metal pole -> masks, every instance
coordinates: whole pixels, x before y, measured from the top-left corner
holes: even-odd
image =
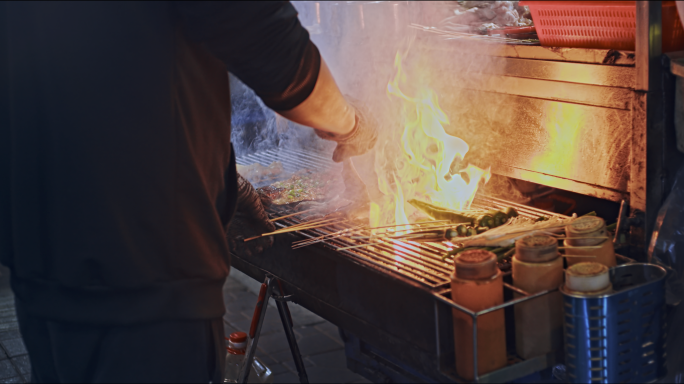
[[[632,110],[633,114],[632,157],[630,176],[630,199],[632,223],[630,230],[630,245],[634,252],[630,256],[640,261],[644,260],[645,250],[648,244],[657,213],[664,198],[667,166],[664,126],[661,58],[662,54],[662,1],[637,1],[636,8],[635,67],[636,84]]]
[[[473,379],[474,383],[479,381],[478,368],[478,359],[477,326],[477,314],[473,316],[473,350],[474,372]]]
[[[247,383],[248,378],[256,351],[259,338],[268,305],[269,298],[271,297],[273,286],[275,279],[268,275],[261,287],[251,325],[249,335],[251,339],[251,343],[248,347],[244,363],[238,376],[238,383]]]
[[[301,356],[293,329],[292,319],[282,285],[278,280],[278,284],[281,295],[280,299],[276,298],[276,303],[290,349],[296,366],[300,381],[300,383],[309,383],[308,378],[304,364],[302,360]]]

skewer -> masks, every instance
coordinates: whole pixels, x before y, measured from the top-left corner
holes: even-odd
[[[379,233],[367,236],[360,236],[350,237],[353,239],[365,239],[378,238],[382,237],[388,239],[397,239],[402,238],[408,236],[414,237],[414,235],[418,235],[422,236],[428,234],[428,231],[449,228],[453,227],[455,225],[450,224],[446,225],[426,227],[418,229],[412,229],[409,231],[415,231],[407,234],[393,235],[388,232]]]
[[[315,228],[323,226],[329,226],[334,225],[345,222],[348,220],[345,218],[336,218],[314,222],[308,223],[294,227],[286,227],[280,230],[274,232],[283,231],[288,231],[292,229],[298,230],[302,230],[310,228]]]
[[[329,218],[327,219],[323,219],[306,222],[291,226],[282,228],[278,230],[274,231],[275,232],[292,229],[306,227],[311,225],[315,225],[319,224],[333,221],[337,220],[341,220],[343,221],[347,219],[335,218]]]
[[[254,240],[261,237],[273,235],[286,233],[299,231],[302,230],[318,228],[318,227],[328,225],[326,224],[322,224],[324,225],[319,225],[308,227],[288,228],[284,230],[276,231],[268,233],[266,233],[256,236],[250,238],[244,239],[244,242],[246,242]]]
[[[397,240],[408,239],[424,237],[426,235],[424,234],[405,234],[407,235],[391,236],[387,237],[384,239],[393,240]]]
[[[524,229],[526,230],[521,230],[519,231],[503,234],[500,236],[506,236],[515,235],[528,232],[543,232],[543,231],[536,229]],[[545,228],[543,229],[551,229],[562,228],[566,226],[566,224],[559,224],[554,226]],[[488,232],[484,232],[481,234],[486,235],[487,233]],[[501,227],[496,227],[499,228]]]
[[[576,255],[560,255],[563,257],[581,257],[590,258],[594,258],[597,256],[593,256],[587,255],[588,256]]]
[[[602,247],[603,246],[559,246],[558,249],[598,249]]]
[[[308,225],[310,226],[287,227],[283,229],[276,231],[255,236],[244,240],[244,242],[251,241],[261,237],[279,234],[292,232],[317,228],[324,226],[334,225],[328,222],[317,222],[319,223]],[[339,222],[343,222],[347,219],[343,219],[339,221]]]
[[[350,231],[356,231],[363,225],[358,225],[358,226],[350,228],[346,228],[335,232],[323,235],[316,237],[305,239],[295,241],[291,244],[295,245],[298,245],[302,243],[305,243],[321,239],[339,234]]]
[[[337,248],[336,251],[348,250],[349,249],[364,247],[382,244],[385,242],[381,241],[380,242],[364,244],[346,247],[341,248]]]
[[[530,294],[527,292],[521,289],[511,285],[504,282],[503,284],[504,286],[505,287],[513,291],[523,295],[525,296],[529,296]]]
[[[316,210],[312,208],[312,209],[305,210],[303,211],[297,212],[283,216],[276,218],[271,219],[268,221],[273,222],[286,218],[288,218],[294,216],[312,211]]]
[[[454,227],[451,225],[447,225],[443,226],[436,226],[419,228],[407,229],[395,232],[385,232],[372,234],[368,236],[359,236],[355,239],[363,239],[378,238],[393,239],[402,238],[407,236],[422,235],[438,235],[433,231],[441,230],[445,230]]]
[[[345,233],[338,233],[339,231],[333,234],[331,233],[326,235],[322,235],[318,237],[306,239],[304,239],[308,241],[304,241],[294,242],[292,244],[293,249],[296,248],[304,246],[327,240],[334,238],[337,236],[341,236]]]
[[[372,230],[377,229],[390,228],[402,226],[407,226],[422,225],[434,223],[448,222],[451,220],[434,220],[436,221],[423,222],[419,223],[407,224],[399,224],[383,226],[368,228],[364,228],[364,230]],[[460,223],[458,224],[454,224],[452,225],[468,224],[466,223]]]
[[[295,244],[293,243],[292,249],[297,249],[311,245],[316,243],[335,238],[342,236],[347,232],[354,232],[358,231],[358,227],[356,228],[349,228],[329,234],[320,236],[316,238],[310,239],[306,239],[306,241],[300,241]]]
[[[292,249],[296,249],[310,245],[333,238],[342,236],[346,233],[352,233],[367,230],[389,228],[408,225],[411,226],[422,225],[421,230],[428,230],[446,228],[460,224],[450,224],[435,226],[434,224],[449,222],[449,220],[435,220],[433,221],[408,224],[391,225],[371,228],[359,226],[351,228],[347,228],[336,232],[309,239],[305,239],[294,242]],[[377,234],[370,236],[364,236],[350,237],[353,239],[366,239],[382,237],[387,238],[388,232]],[[402,235],[391,239],[395,240],[400,240],[406,238],[406,235]],[[411,236],[410,238],[423,236],[426,234],[414,234],[417,236]],[[283,233],[283,229],[278,233]],[[294,227],[288,227],[289,229]]]

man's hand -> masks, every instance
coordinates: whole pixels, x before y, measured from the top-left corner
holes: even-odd
[[[247,180],[238,174],[238,181],[237,204],[236,211],[227,231],[227,238],[231,252],[241,255],[250,256],[258,254],[271,247],[273,243],[273,236],[262,237],[245,243],[243,239],[271,232],[275,230],[275,226],[270,222],[263,205],[261,197]]]
[[[350,133],[343,135],[337,135],[319,130],[315,130],[316,134],[320,137],[326,140],[336,141],[338,143],[333,153],[333,161],[337,162],[341,162],[351,157],[363,155],[375,146],[377,139],[377,123],[370,111],[365,108],[361,103],[354,99],[346,97],[347,101],[355,110],[355,124]]]

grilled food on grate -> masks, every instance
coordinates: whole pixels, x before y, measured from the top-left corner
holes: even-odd
[[[310,170],[300,170],[287,180],[276,182],[269,186],[265,187],[259,188],[260,193],[266,194],[271,199],[273,204],[279,205],[283,205],[306,201],[320,201],[330,199],[338,195],[344,188],[343,182],[339,176],[331,172],[314,172]]]

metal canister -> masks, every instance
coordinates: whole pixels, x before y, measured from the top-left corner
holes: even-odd
[[[560,287],[564,297],[565,358],[568,376],[571,382],[580,383],[651,382],[664,375],[665,359],[665,300],[664,283],[667,272],[663,268],[652,264],[635,263],[610,268],[610,288],[591,293],[568,289],[566,276],[566,286]]]

